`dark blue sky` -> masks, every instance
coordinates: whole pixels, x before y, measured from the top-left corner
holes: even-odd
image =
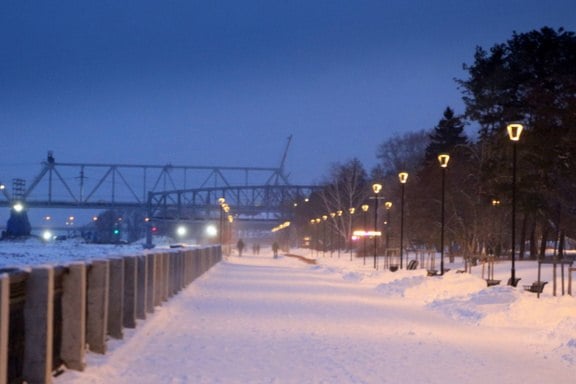
[[[369,169],[375,164],[376,146],[394,134],[434,127],[447,105],[462,113],[461,95],[452,79],[465,77],[461,64],[472,62],[475,45],[487,48],[511,38],[512,31],[525,32],[546,26],[576,30],[576,3],[572,0],[451,0],[426,1],[344,0],[225,0],[51,1],[5,0],[0,3],[0,179],[5,182],[17,176],[31,180],[48,150],[53,150],[57,161],[68,162],[203,165],[274,166],[279,163],[288,135],[294,135],[286,165],[293,183],[311,183],[319,181],[332,163],[358,157]]]

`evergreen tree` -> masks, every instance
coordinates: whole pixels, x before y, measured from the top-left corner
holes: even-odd
[[[464,145],[467,143],[467,138],[464,133],[464,123],[461,118],[455,115],[453,110],[449,107],[447,107],[444,112],[442,118],[434,129],[430,135],[430,142],[426,148],[426,153],[425,157],[427,161],[431,160],[436,161],[438,154],[445,153],[450,153],[455,146]]]
[[[463,66],[469,72],[469,79],[457,81],[463,91],[467,118],[479,124],[479,137],[484,160],[483,164],[484,180],[491,180],[489,188],[497,194],[508,189],[510,180],[502,175],[510,175],[510,144],[505,131],[507,122],[520,121],[526,126],[518,146],[518,198],[520,211],[531,217],[539,218],[543,229],[551,222],[557,227],[576,228],[576,216],[572,208],[576,202],[576,157],[573,152],[576,147],[576,35],[561,28],[557,30],[545,27],[539,30],[519,34],[514,32],[512,38],[505,43],[495,45],[489,51],[477,47],[473,64]],[[576,230],[572,230],[572,236],[576,236]]]

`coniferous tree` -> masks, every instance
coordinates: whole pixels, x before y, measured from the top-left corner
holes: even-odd
[[[576,204],[576,157],[573,152],[576,145],[576,35],[561,28],[557,30],[546,27],[541,29],[521,34],[514,32],[512,38],[505,43],[495,45],[487,51],[479,46],[476,50],[473,64],[463,66],[469,74],[468,80],[457,80],[463,92],[467,118],[479,124],[479,137],[483,155],[482,179],[486,181],[487,187],[497,195],[509,189],[510,180],[502,175],[510,175],[510,145],[505,132],[506,123],[519,120],[526,126],[518,146],[518,207],[521,214],[539,221],[544,233],[548,224],[553,222],[555,227],[562,225],[576,235],[576,216],[571,208]]]
[[[453,110],[449,107],[447,107],[444,112],[442,118],[434,129],[430,135],[430,142],[426,148],[426,159],[436,161],[437,154],[446,153],[450,153],[453,148],[460,145],[464,145],[468,142],[464,132],[464,123],[461,118],[455,115]]]

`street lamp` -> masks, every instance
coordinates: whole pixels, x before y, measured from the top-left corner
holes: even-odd
[[[224,207],[226,203],[226,201],[224,197],[219,197],[218,202],[220,206],[219,229],[219,242],[221,247],[223,248],[225,246],[223,245],[224,237],[223,229],[224,223]]]
[[[329,214],[332,220],[331,219],[330,236],[330,257],[334,256],[333,255],[334,247],[334,240],[333,242],[335,227],[335,222],[336,212],[333,212]]]
[[[379,199],[378,195],[382,188],[382,184],[374,183],[372,186],[373,191],[375,195],[374,197],[375,201],[374,220],[374,252],[373,256],[374,260],[374,268],[377,269],[377,238],[376,234],[377,230],[377,221],[378,203],[378,199]]]
[[[508,283],[515,287],[518,282],[515,275],[515,245],[516,211],[516,168],[517,156],[516,145],[520,138],[523,129],[523,125],[519,123],[512,123],[507,125],[507,129],[509,137],[512,142],[513,152],[512,188],[512,217],[511,240],[512,241],[511,248],[511,277]]]
[[[364,213],[364,242],[363,262],[364,266],[366,263],[366,259],[367,247],[366,241],[367,235],[366,237],[367,227],[367,213],[369,208],[369,204],[364,204],[360,207]]]
[[[386,248],[385,255],[385,260],[386,264],[385,267],[389,267],[390,265],[390,259],[389,261],[390,256],[388,251],[389,247],[390,235],[390,210],[392,207],[392,202],[388,201],[386,203],[385,201],[385,206],[387,215],[385,223],[386,236],[385,241],[385,250]]]
[[[407,181],[408,177],[408,172],[402,172],[398,174],[401,185],[401,214],[400,237],[400,269],[404,268],[403,267],[403,245],[404,225],[404,205],[405,189],[405,185]]]
[[[338,258],[340,258],[341,250],[341,234],[339,230],[338,232],[339,225],[338,227],[338,223],[342,224],[342,220],[340,219],[339,218],[337,224],[335,228],[338,241],[337,240],[338,252]],[[343,211],[341,210],[336,211],[337,217],[341,218],[343,214]]]
[[[321,216],[324,223],[323,224],[323,257],[325,256],[326,250],[326,243],[327,245],[326,236],[326,228],[328,216],[326,215]]]
[[[349,237],[348,241],[348,245],[350,254],[350,261],[352,261],[353,256],[353,252],[352,233],[352,228],[353,216],[355,212],[356,208],[352,207],[348,209],[348,210],[350,214],[348,230],[348,237]]]
[[[440,154],[438,157],[439,164],[442,169],[442,186],[441,209],[441,231],[440,254],[440,275],[444,275],[444,237],[445,215],[445,173],[450,157],[448,154]]]

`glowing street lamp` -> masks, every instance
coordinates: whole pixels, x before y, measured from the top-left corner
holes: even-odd
[[[224,247],[223,243],[224,241],[224,214],[226,211],[225,207],[226,208],[227,206],[226,201],[224,197],[220,197],[218,200],[219,206],[220,204],[219,226],[219,239],[220,247]]]
[[[328,216],[326,215],[321,216],[324,223],[323,224],[323,248],[322,246],[323,252],[323,257],[325,256],[326,250],[326,228]]]
[[[509,281],[509,285],[516,286],[518,282],[515,275],[515,243],[516,241],[515,237],[516,221],[516,173],[517,153],[516,148],[520,138],[523,129],[523,125],[519,123],[512,123],[507,125],[508,136],[512,143],[513,151],[513,160],[512,183],[512,213],[511,242],[512,240],[511,249],[511,276]]]
[[[367,214],[369,207],[369,205],[367,204],[363,204],[361,207],[361,208],[364,213],[364,231],[367,231],[367,218],[368,214]],[[366,262],[367,245],[366,242],[366,236],[364,236],[364,242],[363,263],[365,266]]]
[[[338,241],[337,240],[338,254],[338,258],[340,258],[341,250],[341,241],[342,237],[339,231],[338,230],[338,225],[336,225],[335,228]],[[341,210],[336,211],[337,217],[342,217],[343,213],[343,211]],[[341,221],[339,218],[339,222],[341,223]]]
[[[331,221],[332,226],[330,228],[330,257],[334,256],[333,255],[334,248],[334,244],[333,240],[335,228],[335,222],[336,212],[332,212],[329,216],[333,219]]]
[[[444,237],[445,215],[445,173],[450,157],[448,154],[440,154],[438,157],[439,164],[442,169],[442,186],[441,209],[441,231],[440,254],[440,275],[444,275]]]
[[[385,263],[386,263],[385,267],[389,267],[390,263],[390,256],[388,253],[389,246],[390,240],[390,211],[392,207],[392,202],[388,201],[386,201],[384,205],[386,210],[386,221],[384,222],[385,226],[386,233],[385,242],[385,250],[386,248],[385,257]]]
[[[349,215],[350,213],[349,224],[348,232],[349,240],[349,244],[348,244],[350,255],[350,261],[352,261],[353,255],[353,248],[354,248],[352,240],[352,230],[353,220],[353,216],[356,210],[356,208],[352,207],[348,209]]]
[[[404,209],[405,189],[405,185],[407,181],[408,177],[408,172],[400,172],[398,176],[401,184],[401,213],[400,236],[400,269],[404,268],[403,267],[403,245],[404,225]]]
[[[374,220],[374,252],[373,256],[374,262],[374,268],[377,269],[377,238],[376,234],[377,230],[377,222],[378,202],[379,198],[378,194],[382,189],[382,185],[378,183],[374,183],[372,186],[373,191],[375,195],[374,197],[375,201]]]

